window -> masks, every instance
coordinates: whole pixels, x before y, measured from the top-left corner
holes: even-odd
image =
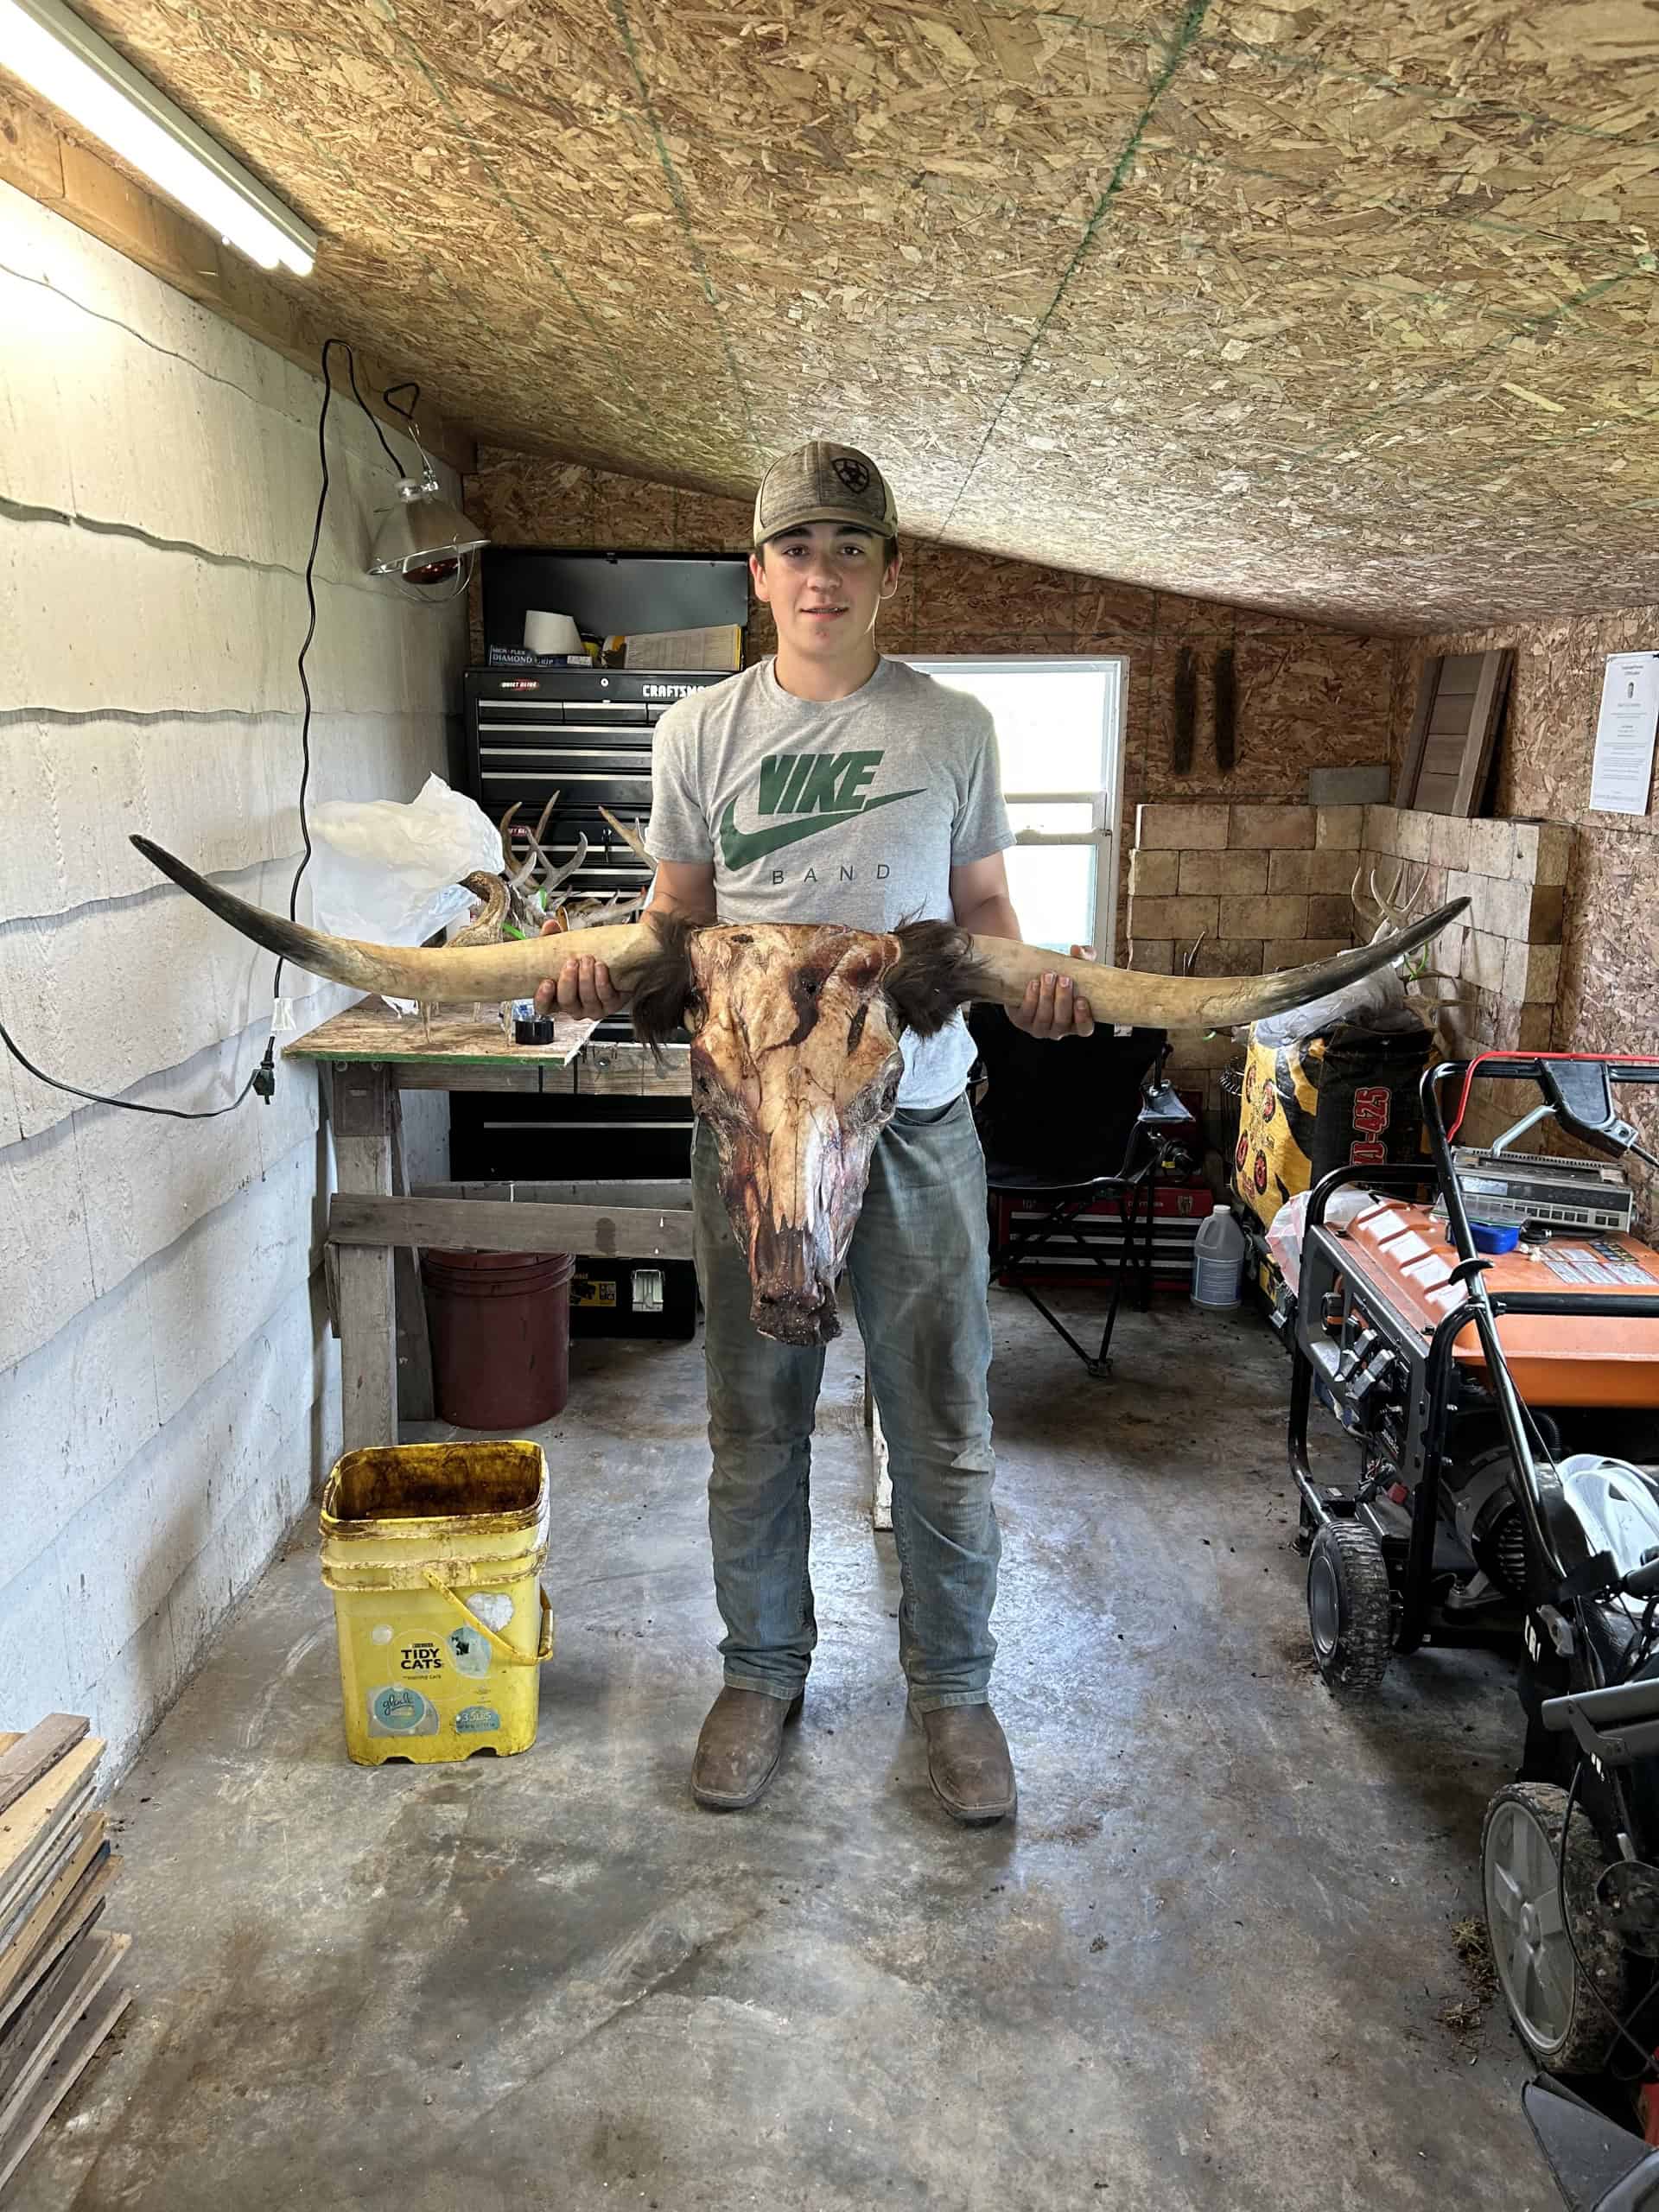
[[[1127,662],[1118,658],[1024,660],[1007,658],[916,658],[910,665],[982,702],[996,722],[1001,778],[1018,845],[1006,856],[1012,899],[1027,941],[1065,951],[1072,943],[1093,944],[1098,958],[1110,963],[1115,951],[1118,834],[1122,780],[1122,717]]]

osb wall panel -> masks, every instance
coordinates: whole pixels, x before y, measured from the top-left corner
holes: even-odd
[[[1577,826],[1573,870],[1568,884],[1560,981],[1550,1041],[1554,1049],[1659,1053],[1659,792],[1656,788],[1643,817],[1622,817],[1589,810],[1594,732],[1606,656],[1619,652],[1659,649],[1659,605],[1603,616],[1435,635],[1399,652],[1392,754],[1398,766],[1424,655],[1513,647],[1517,654],[1497,772],[1496,814],[1566,821]],[[1651,1149],[1659,1150],[1659,1102],[1643,1106],[1631,1092],[1625,1102]],[[1649,1219],[1659,1215],[1659,1179],[1647,1178]]]
[[[1659,63],[1649,12],[1637,5],[1518,7],[1514,0],[1392,0],[1343,12],[1270,0],[1044,0],[1023,8],[885,0],[738,0],[717,12],[654,0],[531,0],[479,11],[435,0],[277,0],[252,11],[218,0],[88,0],[92,20],[324,232],[312,296],[348,330],[443,391],[466,421],[500,442],[742,498],[775,453],[829,426],[877,448],[909,487],[906,522],[920,539],[1372,632],[1550,617],[1659,600],[1655,372]]]
[[[1394,643],[1077,573],[906,537],[899,592],[881,613],[877,642],[894,654],[1128,655],[1129,664],[1125,771],[1125,824],[1137,801],[1222,797],[1247,800],[1303,800],[1311,766],[1363,765],[1388,758]],[[467,490],[469,510],[499,543],[635,550],[746,552],[750,543],[751,505],[626,475],[486,448]],[[1171,764],[1174,734],[1172,689],[1182,645],[1194,651],[1200,695],[1191,772],[1178,778]],[[1220,774],[1214,754],[1213,674],[1217,653],[1234,648],[1237,678],[1236,760],[1230,777]],[[753,660],[774,648],[768,610],[751,598],[748,651]]]

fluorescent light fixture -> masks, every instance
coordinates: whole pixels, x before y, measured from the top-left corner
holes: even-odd
[[[60,0],[0,0],[0,63],[137,168],[232,246],[264,268],[283,267],[303,277],[311,274],[319,237]]]

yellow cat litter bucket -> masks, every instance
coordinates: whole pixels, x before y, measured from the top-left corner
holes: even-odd
[[[550,1505],[545,1459],[539,1446],[518,1440],[359,1448],[343,1456],[329,1475],[321,1507],[321,1578],[334,1594],[347,1747],[353,1761],[435,1763],[524,1751],[536,1740],[540,1664],[552,1654],[551,1607],[538,1580],[548,1547]]]

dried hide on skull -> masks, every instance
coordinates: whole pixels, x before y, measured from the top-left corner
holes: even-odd
[[[827,1342],[839,1332],[834,1294],[863,1198],[874,1143],[892,1115],[903,1067],[899,1039],[906,1027],[927,1035],[942,1026],[979,981],[969,939],[946,925],[918,925],[891,933],[864,932],[830,925],[741,925],[676,931],[666,938],[659,963],[642,971],[632,1003],[636,1033],[653,1041],[683,1020],[694,1033],[691,1065],[693,1108],[708,1124],[719,1150],[721,1193],[753,1283],[753,1319],[762,1332],[792,1345]]]

